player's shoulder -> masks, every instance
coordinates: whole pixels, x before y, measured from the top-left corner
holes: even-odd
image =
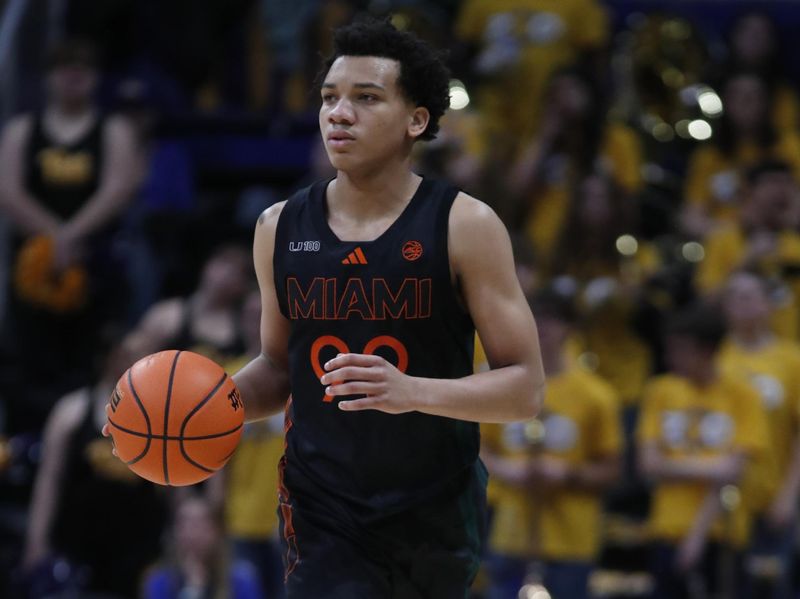
[[[274,230],[279,220],[281,214],[289,199],[277,202],[264,210],[260,215],[257,222],[257,229],[261,229]]]
[[[505,228],[494,210],[486,203],[460,190],[454,200],[450,213],[449,226],[450,234],[462,235],[467,236],[499,230],[505,231]]]

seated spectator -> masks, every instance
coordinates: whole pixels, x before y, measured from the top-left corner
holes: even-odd
[[[138,340],[129,337],[123,342],[112,340],[109,330],[110,351],[99,378],[91,385],[66,395],[56,405],[46,423],[42,459],[36,478],[29,516],[23,566],[32,579],[31,592],[36,597],[61,591],[102,593],[104,597],[137,598],[142,574],[147,566],[157,558],[160,538],[166,521],[166,498],[161,489],[136,475],[112,454],[112,441],[100,433],[106,421],[105,407],[118,379],[133,362],[145,355],[143,346]],[[54,570],[57,561],[63,564]]]
[[[756,274],[741,271],[731,275],[726,284],[722,296],[724,312],[729,326],[729,334],[719,353],[719,367],[724,374],[746,376],[758,393],[767,421],[770,442],[765,453],[748,472],[743,493],[746,507],[754,513],[756,518],[747,567],[751,580],[749,597],[782,599],[792,597],[792,563],[796,534],[796,520],[800,490],[800,354],[800,346],[795,342],[779,338],[770,329],[770,314],[772,309],[767,282]]]
[[[800,137],[794,129],[776,129],[772,123],[773,101],[768,83],[757,73],[752,71],[739,71],[728,77],[721,88],[724,111],[712,138],[695,149],[689,159],[684,196],[685,206],[682,217],[684,230],[691,235],[702,238],[719,226],[737,222],[741,207],[743,179],[749,169],[766,160],[785,161],[795,177],[800,176]]]
[[[767,279],[773,289],[770,297],[777,306],[772,318],[773,330],[779,335],[795,339],[798,334],[797,298],[800,291],[800,237],[796,229],[798,209],[800,199],[797,181],[788,164],[777,161],[766,161],[749,170],[744,205],[736,223],[712,232],[705,241],[705,258],[699,264],[694,277],[695,285],[702,294],[713,295],[720,291],[728,276],[736,270],[755,270]]]
[[[223,538],[223,528],[220,520],[206,501],[197,497],[188,496],[179,503],[176,509],[170,537],[175,543],[163,565],[152,570],[146,578],[141,596],[144,599],[179,599],[224,597],[232,599],[264,599],[255,571],[249,564],[236,561],[228,563],[225,558]]]
[[[666,326],[666,348],[670,373],[654,378],[646,388],[638,429],[639,465],[643,475],[653,483],[653,492],[648,527],[653,546],[651,569],[655,584],[653,598],[676,599],[694,597],[700,592],[705,596],[739,597],[742,589],[741,556],[749,538],[749,513],[737,498],[736,486],[741,485],[747,466],[765,452],[768,441],[766,420],[757,395],[746,380],[716,372],[716,355],[725,332],[722,316],[715,307],[697,305],[675,314]],[[720,581],[720,562],[726,559],[733,561],[733,569]]]
[[[155,351],[168,348],[190,350],[205,355],[221,364],[228,360],[241,355],[244,350],[244,342],[239,317],[239,309],[251,278],[251,257],[244,248],[237,245],[223,245],[216,248],[204,264],[196,291],[186,298],[175,298],[163,300],[154,305],[145,313],[134,335],[143,335],[150,343],[150,350]]]
[[[528,574],[532,574],[533,581],[543,583],[552,597],[578,599],[588,596],[588,580],[601,545],[602,493],[618,478],[621,462],[622,440],[616,393],[597,376],[579,369],[565,359],[565,347],[574,317],[568,299],[545,289],[533,297],[532,308],[537,318],[545,370],[548,376],[548,401],[537,421],[481,428],[486,433],[481,454],[494,480],[493,500],[494,510],[488,568],[491,579],[488,597],[492,599],[515,599]],[[537,560],[540,567],[531,567],[532,560]]]
[[[607,122],[605,104],[595,84],[582,72],[575,70],[562,70],[555,74],[549,84],[545,100],[543,123],[535,136],[525,138],[525,148],[509,172],[507,184],[516,203],[509,208],[499,207],[500,211],[514,227],[522,227],[529,237],[542,261],[546,263],[554,258],[554,247],[566,223],[570,204],[570,196],[575,188],[571,183],[596,173],[608,177],[624,195],[635,194],[641,187],[641,148],[635,133],[622,123]]]

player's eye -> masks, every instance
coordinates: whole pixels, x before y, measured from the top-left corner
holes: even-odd
[[[360,100],[370,103],[377,101],[378,97],[372,94],[360,94],[359,97]]]
[[[322,97],[323,102],[328,103],[333,102],[335,98],[336,97],[332,94],[323,94]]]

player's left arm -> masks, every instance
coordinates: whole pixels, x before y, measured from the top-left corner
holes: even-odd
[[[344,353],[325,364],[327,372],[321,380],[330,395],[367,395],[362,399],[342,401],[337,405],[344,410],[376,409],[390,413],[415,411],[476,422],[505,422],[533,418],[541,407],[544,393],[544,375],[535,321],[516,277],[510,240],[506,229],[492,210],[481,202],[463,193],[456,198],[450,213],[448,243],[451,267],[463,299],[481,337],[491,370],[456,379],[435,379],[407,376],[381,357]]]

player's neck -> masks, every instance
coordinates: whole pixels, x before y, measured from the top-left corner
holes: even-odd
[[[358,173],[338,171],[336,179],[329,188],[328,197],[329,208],[342,212],[356,220],[365,220],[391,212],[399,205],[403,205],[408,202],[419,184],[420,177],[410,170],[408,161],[402,161],[369,173]]]

